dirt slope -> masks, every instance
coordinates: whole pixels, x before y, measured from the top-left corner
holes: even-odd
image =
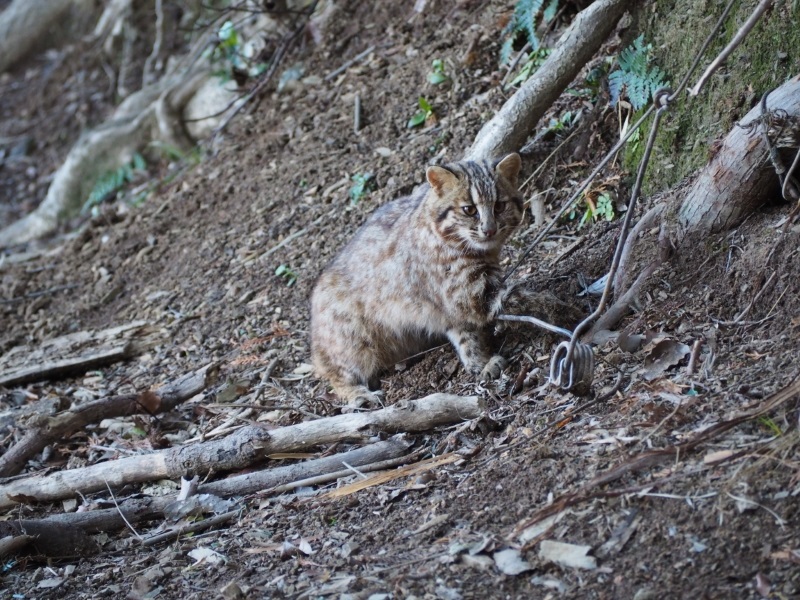
[[[595,393],[602,396],[623,373],[623,384],[609,399],[568,414],[586,400],[544,386],[552,339],[519,329],[503,346],[512,363],[498,385],[482,389],[462,373],[450,348],[439,349],[385,377],[388,403],[440,391],[483,394],[489,405],[487,419],[418,438],[431,455],[460,450],[466,458],[414,480],[402,479],[334,501],[308,493],[249,499],[238,521],[228,528],[143,550],[126,531],[102,539],[109,549],[98,557],[44,564],[30,559],[3,568],[0,597],[211,598],[233,581],[251,597],[432,598],[715,598],[800,597],[797,412],[794,400],[764,419],[743,424],[689,452],[623,475],[566,511],[544,538],[592,547],[596,569],[567,568],[540,557],[538,541],[521,551],[530,568],[518,576],[503,575],[495,565],[495,551],[524,546],[513,533],[518,523],[613,467],[646,450],[671,446],[744,409],[751,410],[797,376],[800,283],[793,265],[800,231],[775,228],[791,209],[777,203],[729,234],[706,240],[703,248],[680,249],[676,261],[655,275],[628,330],[688,345],[703,340],[697,374],[688,375],[685,356],[660,374],[653,367],[652,345],[628,354],[612,341],[599,346]],[[411,4],[343,1],[318,47],[307,45],[290,59],[303,63],[305,81],[263,100],[256,111],[243,117],[199,165],[137,208],[108,205],[79,234],[52,241],[30,260],[0,262],[0,351],[74,331],[145,319],[161,331],[161,343],[141,358],[75,379],[0,392],[0,401],[11,406],[58,394],[73,402],[150,387],[218,359],[224,380],[202,399],[160,419],[140,418],[95,427],[66,441],[29,468],[77,466],[201,435],[226,421],[284,424],[339,411],[323,383],[308,376],[308,297],[316,275],[374,208],[421,183],[427,163],[458,158],[503,99],[496,68],[505,2],[429,3],[424,13],[413,15]],[[538,249],[521,272],[584,314],[594,301],[580,295],[579,275],[590,281],[606,271],[619,226],[618,220],[578,231],[568,223]],[[526,193],[552,188],[548,204],[557,207],[616,134],[614,111],[596,110],[581,134],[563,147]],[[405,127],[422,94],[432,102],[439,122],[424,130]],[[443,59],[454,82],[441,88],[425,83],[432,59]],[[372,173],[377,188],[354,203],[349,195],[354,175]],[[524,158],[525,179],[556,144],[547,137]],[[325,75],[372,44],[376,51],[340,76],[324,82]],[[200,547],[216,550],[225,560],[194,566],[188,552]],[[526,225],[508,250],[509,264],[534,233]],[[363,105],[363,129],[352,132],[354,95]],[[731,461],[704,463],[704,456],[724,449],[737,453]],[[10,519],[49,512],[47,508],[23,507],[6,515]],[[553,110],[553,117],[584,102],[566,97]],[[278,358],[274,384],[262,385],[262,374]],[[283,264],[297,277],[292,286],[274,271]],[[287,552],[285,542],[299,547],[305,539],[313,553]],[[519,372],[529,371],[523,389],[512,393]],[[36,587],[57,575],[65,578],[57,588]],[[621,179],[614,168],[603,175],[610,186]],[[13,431],[2,432],[3,449],[13,442]],[[132,487],[114,491],[118,498],[140,491]],[[461,63],[472,42],[473,63]],[[624,201],[624,184],[611,188]],[[226,407],[234,399],[250,409]],[[562,257],[580,235],[584,241]],[[752,301],[748,314],[731,324]],[[5,120],[14,108],[3,103]]]

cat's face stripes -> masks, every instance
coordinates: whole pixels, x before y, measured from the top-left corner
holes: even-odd
[[[428,200],[436,205],[436,230],[443,239],[467,252],[489,252],[499,249],[522,221],[523,211],[522,201],[516,189],[516,181],[519,168],[519,156],[510,155],[497,163],[486,161],[473,162],[467,161],[429,169],[428,178],[432,188],[432,197]]]

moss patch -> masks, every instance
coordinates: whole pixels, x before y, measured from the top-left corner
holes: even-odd
[[[792,2],[778,1],[772,10],[765,14],[746,39],[709,81],[698,97],[690,98],[684,93],[664,118],[645,182],[645,192],[649,194],[669,188],[707,162],[713,142],[724,137],[736,122],[758,103],[763,93],[778,86],[800,72],[800,10],[792,8]],[[690,67],[709,32],[713,29],[727,2],[715,0],[658,0],[644,6],[638,20],[640,30],[654,47],[653,56],[669,75],[672,86],[676,86]],[[738,31],[757,4],[757,0],[741,0],[733,9],[717,38],[710,46],[687,87],[693,86],[706,67]],[[631,169],[635,169],[643,149],[643,142],[629,147],[624,161]],[[640,137],[646,140],[646,128]]]

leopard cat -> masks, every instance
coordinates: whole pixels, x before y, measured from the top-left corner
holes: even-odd
[[[446,338],[452,343],[465,370],[481,379],[498,378],[506,364],[502,357],[491,352],[491,325],[509,289],[503,285],[499,262],[500,250],[523,220],[523,201],[517,187],[521,160],[514,152],[497,161],[464,161],[426,169],[427,183],[410,195],[390,202],[376,210],[319,277],[311,297],[311,352],[316,374],[330,381],[339,399],[356,406],[380,403],[378,374],[394,364],[427,349]]]

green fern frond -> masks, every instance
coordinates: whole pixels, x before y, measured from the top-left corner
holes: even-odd
[[[618,58],[618,69],[611,73],[608,79],[612,105],[616,105],[624,91],[634,110],[639,110],[647,104],[658,89],[667,85],[667,77],[665,71],[654,65],[650,67],[652,46],[644,43],[643,35],[639,35],[630,46],[622,50]]]
[[[547,24],[551,23],[556,16],[558,12],[558,4],[559,0],[550,0],[549,4],[545,8],[542,14],[542,20]]]
[[[515,8],[514,15],[514,30],[523,32],[526,36],[528,42],[533,50],[538,50],[540,43],[536,33],[536,23],[537,17],[542,8],[544,0],[519,0]]]

